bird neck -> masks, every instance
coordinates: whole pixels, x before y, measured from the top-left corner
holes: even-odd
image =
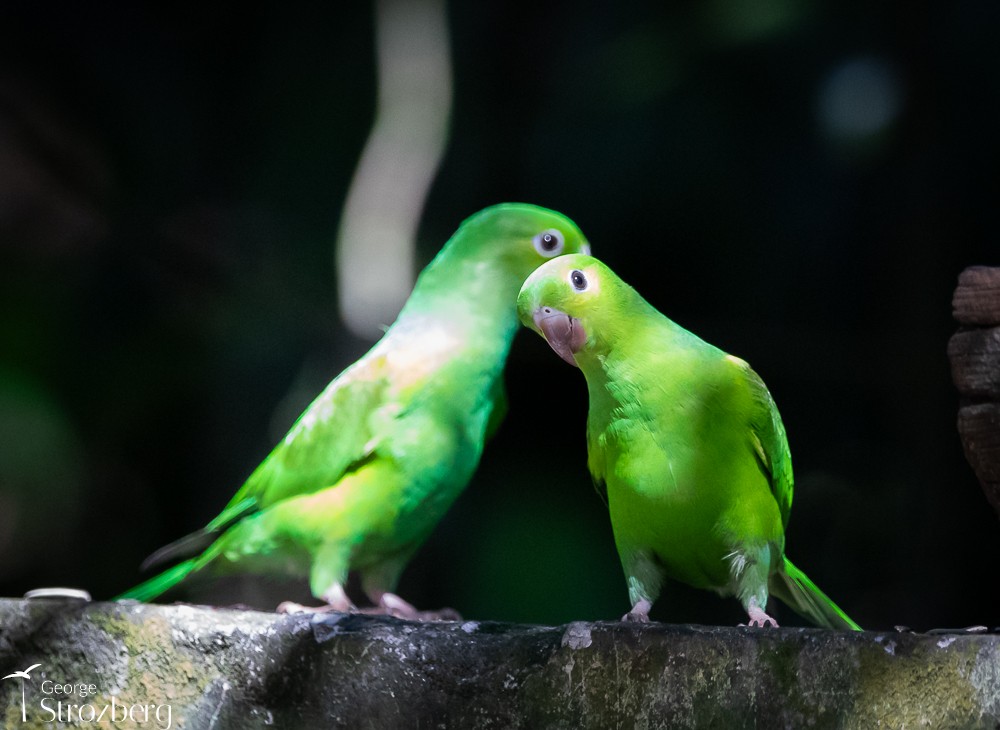
[[[515,306],[516,296],[520,283],[506,273],[505,268],[493,262],[466,256],[457,256],[445,248],[422,272],[393,329],[410,330],[419,337],[420,328],[412,325],[418,322],[424,327],[430,321],[462,341],[464,347],[480,351],[488,351],[500,361],[501,368],[518,325]]]
[[[674,366],[694,355],[700,340],[640,299],[629,306],[630,316],[610,317],[597,340],[597,345],[587,356],[576,358],[587,380],[592,407],[607,412],[625,403],[635,401],[643,387],[649,387],[649,369],[652,365],[663,377],[655,386],[660,387],[671,378]]]

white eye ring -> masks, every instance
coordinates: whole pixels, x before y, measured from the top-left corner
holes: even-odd
[[[580,270],[572,270],[569,275],[569,280],[574,290],[580,292],[584,291],[589,287],[589,283],[585,274]]]
[[[534,246],[537,252],[544,257],[549,258],[554,257],[561,254],[565,245],[563,234],[556,229],[549,229],[534,236],[533,241]]]

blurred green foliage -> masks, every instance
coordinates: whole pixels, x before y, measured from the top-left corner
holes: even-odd
[[[456,91],[452,138],[422,221],[420,261],[427,261],[464,217],[487,204],[516,199],[554,207],[577,219],[601,257],[673,319],[753,364],[777,398],[790,438],[798,480],[787,552],[865,627],[996,624],[995,580],[981,559],[1000,553],[997,522],[963,459],[954,424],[957,404],[945,356],[954,279],[966,264],[997,264],[997,26],[1000,6],[983,0],[886,5],[826,0],[713,1],[603,5],[455,3],[450,9]],[[138,581],[136,566],[154,548],[202,525],[218,511],[315,392],[368,347],[344,332],[336,310],[332,248],[342,202],[374,111],[372,10],[366,3],[314,6],[303,3],[101,8],[45,2],[5,4],[0,16],[0,595],[18,595],[40,585],[72,583],[105,598]],[[471,618],[550,622],[618,616],[629,608],[606,516],[585,472],[585,385],[536,338],[518,337],[508,371],[511,411],[477,478],[405,575],[401,593],[422,606],[452,605]],[[653,615],[664,620],[736,623],[737,604],[677,587]],[[254,587],[188,595],[271,606],[286,595]]]

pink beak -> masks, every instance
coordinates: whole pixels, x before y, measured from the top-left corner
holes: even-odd
[[[533,314],[533,321],[543,335],[550,346],[560,357],[573,366],[578,366],[573,355],[584,346],[587,337],[580,321],[559,310],[549,307],[539,307]]]

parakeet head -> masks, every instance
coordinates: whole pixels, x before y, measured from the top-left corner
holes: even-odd
[[[448,245],[462,255],[488,263],[492,274],[503,274],[511,276],[518,287],[532,271],[547,260],[569,253],[589,253],[591,247],[574,221],[555,211],[525,203],[505,203],[485,208],[464,221]]]
[[[419,276],[412,292],[392,329],[413,332],[429,316],[451,328],[452,334],[465,346],[475,340],[484,348],[487,342],[502,348],[504,358],[518,326],[514,304],[518,290],[530,273],[542,263],[568,253],[589,252],[589,244],[576,224],[560,213],[533,205],[520,203],[505,203],[485,208],[466,219]]]
[[[604,264],[592,256],[580,254],[560,257],[537,268],[523,284],[517,300],[518,316],[524,325],[543,336],[555,352],[571,365],[578,366],[578,355],[595,350],[611,322],[615,310],[609,304],[618,300],[620,291],[634,292]]]

